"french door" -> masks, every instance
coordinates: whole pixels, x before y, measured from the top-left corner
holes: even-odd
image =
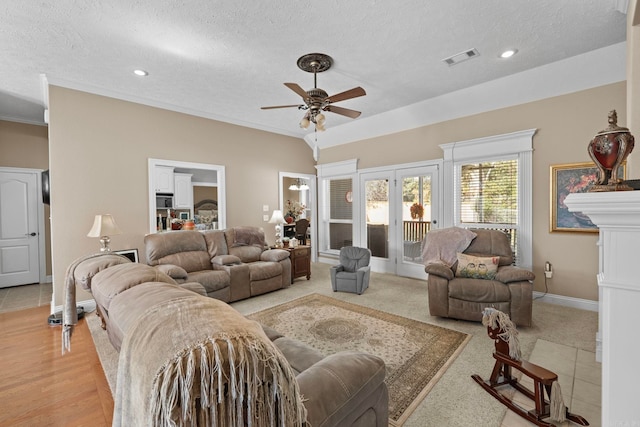
[[[396,205],[397,225],[397,262],[396,275],[418,278],[426,278],[422,259],[421,246],[423,239],[430,230],[438,227],[439,215],[439,182],[438,165],[411,168],[396,170],[397,191],[400,202]]]
[[[421,253],[421,243],[427,233],[437,226],[439,212],[438,203],[438,167],[434,165],[392,170],[360,173],[361,208],[360,233],[362,245],[368,247],[372,253],[372,270],[379,272],[385,272],[409,277],[426,278]]]

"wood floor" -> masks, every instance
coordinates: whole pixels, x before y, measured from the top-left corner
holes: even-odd
[[[61,356],[61,326],[48,326],[49,306],[34,308],[0,314],[0,426],[110,426],[112,422],[113,399],[88,328],[84,320],[80,321],[73,334],[72,351]]]

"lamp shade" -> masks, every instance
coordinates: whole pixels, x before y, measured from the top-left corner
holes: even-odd
[[[269,221],[269,223],[277,224],[281,224],[286,222],[284,218],[283,214],[281,210],[274,210],[271,218]]]
[[[93,225],[91,229],[87,235],[89,237],[97,237],[118,235],[122,233],[111,214],[104,214],[102,215],[96,215],[94,221]]]

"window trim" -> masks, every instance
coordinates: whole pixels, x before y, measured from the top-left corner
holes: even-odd
[[[443,202],[444,214],[442,223],[443,227],[459,226],[458,219],[459,201],[453,196],[460,193],[455,191],[456,187],[459,183],[460,164],[464,164],[518,158],[518,178],[519,186],[518,190],[519,228],[520,232],[517,240],[518,248],[518,265],[527,268],[532,268],[533,251],[532,238],[533,209],[532,202],[533,184],[532,163],[533,137],[538,129],[530,129],[522,131],[438,145],[444,151],[443,174],[443,181],[444,193]]]

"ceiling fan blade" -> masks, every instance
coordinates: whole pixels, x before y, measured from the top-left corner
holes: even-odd
[[[336,106],[332,105],[327,105],[329,106],[325,107],[325,111],[327,111],[345,116],[355,119],[361,115],[361,112],[354,110]]]
[[[273,106],[261,107],[261,109],[265,110],[272,109],[285,108],[296,107],[300,107],[300,105],[298,104],[292,104],[294,105],[289,105]]]
[[[362,96],[366,95],[365,90],[361,87],[357,87],[328,97],[329,102],[333,103],[345,100]]]
[[[304,99],[308,98],[308,95],[305,90],[301,88],[298,84],[294,83],[285,83],[283,84],[292,90]]]

